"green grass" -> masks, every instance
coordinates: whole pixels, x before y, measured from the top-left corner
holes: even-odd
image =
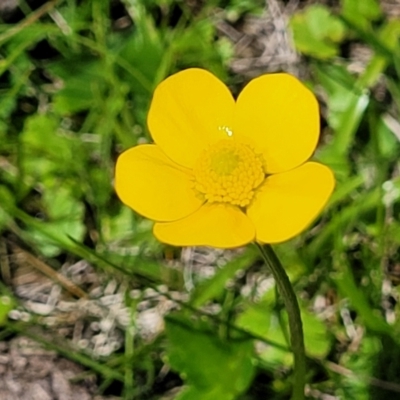
[[[229,262],[207,281],[194,276],[195,288],[184,296],[187,273],[170,266],[177,263],[181,250],[162,245],[151,234],[151,224],[122,205],[113,191],[113,174],[116,157],[122,150],[151,139],[145,123],[153,88],[169,74],[193,66],[207,68],[238,92],[248,78],[233,74],[229,67],[234,55],[233,44],[216,30],[215,16],[236,21],[251,13],[262,13],[263,2],[214,0],[191,8],[189,3],[174,0],[154,1],[96,1],[59,0],[32,11],[23,1],[19,20],[0,20],[0,231],[2,271],[18,245],[58,271],[64,262],[89,261],[106,283],[113,279],[124,286],[124,301],[130,319],[118,328],[125,338],[122,347],[106,356],[97,356],[55,336],[49,339],[42,316],[32,314],[28,322],[7,319],[7,312],[24,306],[6,283],[0,286],[1,337],[5,341],[11,333],[27,335],[78,363],[97,376],[99,390],[126,399],[162,399],[171,388],[186,385],[175,399],[286,399],[290,398],[292,357],[287,343],[287,318],[272,283],[259,298],[243,294],[244,278],[268,276],[252,246]],[[318,398],[317,393],[327,393],[345,399],[377,399],[399,397],[398,356],[400,352],[398,306],[398,248],[400,241],[399,115],[400,99],[400,20],[386,18],[376,1],[343,0],[337,10],[329,10],[320,5],[297,11],[290,21],[295,43],[309,72],[306,84],[319,96],[323,125],[320,144],[314,158],[334,169],[337,180],[336,191],[321,217],[309,231],[275,248],[295,287],[302,310],[308,360],[309,398]],[[150,341],[139,336],[139,315],[146,288],[151,288],[166,301],[179,298],[177,307],[165,318],[165,329]],[[346,49],[357,44],[372,51],[361,72],[353,72]]]

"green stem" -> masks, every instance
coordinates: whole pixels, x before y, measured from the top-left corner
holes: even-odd
[[[294,379],[292,400],[304,400],[304,394],[306,366],[306,361],[302,323],[299,305],[291,283],[283,267],[271,246],[267,245],[263,246],[255,242],[265,262],[270,269],[273,275],[280,293],[283,299],[289,318],[289,325],[291,341],[291,346],[294,356]]]

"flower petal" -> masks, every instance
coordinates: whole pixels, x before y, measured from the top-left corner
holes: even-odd
[[[147,218],[158,221],[172,221],[185,217],[198,209],[205,200],[195,196],[195,192],[191,187],[191,175],[189,171],[171,161],[157,145],[139,145],[126,151],[119,156],[116,166],[115,185],[116,191],[122,202]]]
[[[308,162],[298,168],[284,173],[273,175],[267,178],[264,184],[247,210],[247,214],[256,227],[256,234],[257,240],[266,243],[276,243],[285,241],[297,235],[309,225],[320,212],[328,200],[334,188],[335,180],[332,171],[327,167],[318,163]]]
[[[264,75],[251,81],[243,90],[238,97],[233,131],[235,137],[251,143],[264,154],[267,172],[272,173],[283,172],[294,168],[305,162],[312,154],[316,147],[319,135],[319,110],[317,101],[313,93],[309,90],[296,78],[289,74],[276,74]]]
[[[201,152],[206,146],[215,141],[227,137],[227,131],[225,127],[232,128],[235,102],[228,88],[210,72],[199,69],[187,69],[171,76],[158,85],[155,91],[148,116],[148,126],[153,139],[172,160],[186,167],[192,168]]]
[[[219,248],[232,248],[242,246],[254,240],[255,236],[255,230],[253,225],[249,219],[239,208],[225,204],[204,204],[199,210],[185,218],[178,221],[167,223],[156,223],[154,227],[154,235],[162,242],[177,246],[209,246]]]

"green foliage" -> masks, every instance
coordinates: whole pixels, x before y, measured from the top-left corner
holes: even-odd
[[[274,310],[274,302],[273,289],[270,293],[266,293],[265,300],[256,304],[251,304],[242,312],[238,318],[237,324],[245,330],[265,339],[267,342],[276,343],[284,347],[279,349],[275,346],[267,346],[260,355],[266,365],[272,372],[281,365],[291,366],[293,362],[293,358],[287,340],[287,314],[282,310]],[[318,359],[322,359],[326,356],[330,349],[331,340],[326,327],[315,315],[302,308],[301,313],[304,326],[304,331],[306,351],[309,356]]]
[[[316,66],[316,73],[318,74],[319,80],[329,95],[327,120],[329,124],[335,131],[335,135],[330,146],[323,149],[319,155],[320,160],[330,165],[338,175],[348,176],[349,172],[349,166],[347,160],[348,153],[356,132],[370,100],[368,91],[357,90],[355,79],[348,73],[344,67],[336,65],[321,67]]]
[[[181,400],[220,400],[287,399],[291,392],[293,359],[289,344],[287,316],[271,278],[255,249],[250,247],[220,266],[212,264],[213,275],[207,278],[196,277],[193,290],[186,291],[188,272],[178,268],[180,251],[162,245],[152,236],[152,223],[133,213],[116,198],[113,187],[114,164],[120,151],[150,140],[145,121],[153,90],[158,83],[173,72],[192,66],[207,68],[239,91],[247,76],[232,76],[231,63],[238,45],[218,28],[221,18],[241,33],[242,20],[250,13],[261,15],[265,2],[244,0],[202,2],[62,0],[40,15],[23,4],[25,15],[19,23],[0,21],[0,271],[5,278],[15,244],[46,261],[56,271],[63,262],[89,261],[98,274],[125,284],[125,300],[130,323],[119,328],[125,339],[124,348],[106,357],[95,356],[45,335],[38,334],[41,322],[37,317],[26,323],[6,318],[10,310],[23,306],[5,284],[0,285],[0,323],[5,337],[11,333],[29,335],[53,350],[81,364],[98,377],[100,389],[127,400],[155,400],[173,396]],[[295,47],[306,58],[299,71],[307,71],[308,85],[319,97],[323,131],[315,158],[333,167],[337,180],[336,191],[319,221],[304,234],[277,249],[300,300],[308,361],[307,379],[312,396],[363,399],[397,398],[399,381],[399,283],[400,208],[399,147],[400,73],[400,19],[386,17],[377,0],[342,0],[336,10],[316,3],[294,13],[290,21]],[[158,299],[157,307],[180,309],[165,318],[165,330],[150,338],[140,336],[140,312]],[[154,297],[145,297],[151,288]],[[360,49],[364,57],[355,56]]]
[[[15,305],[16,305],[12,297],[10,297],[6,295],[2,295],[0,298],[0,326],[4,326],[5,322],[7,321],[9,312],[13,309],[14,309]]]
[[[295,14],[291,20],[290,25],[293,31],[294,40],[297,47],[302,53],[322,59],[327,59],[338,55],[338,44],[344,39],[345,33],[345,27],[338,17],[334,17],[328,8],[322,5],[315,5],[307,8],[304,12]]]
[[[382,13],[379,5],[379,1],[375,0],[366,0],[361,2],[356,0],[341,0],[342,8],[342,15],[347,19],[353,23],[361,28],[367,28],[370,26],[371,22],[376,20],[382,16]]]
[[[8,211],[14,204],[14,197],[10,190],[9,190],[4,186],[0,186],[0,196],[2,200],[1,199],[0,208],[0,232],[2,232],[11,222],[12,224],[12,219]]]
[[[166,321],[166,332],[168,340],[167,356],[171,367],[180,372],[189,386],[176,398],[181,399],[216,399],[231,400],[236,398],[248,388],[254,375],[255,369],[252,359],[254,348],[252,341],[248,340],[223,340],[219,338],[202,323],[193,329],[193,325],[191,321],[176,317],[168,317]]]
[[[53,103],[54,111],[60,115],[68,115],[91,108],[96,103],[96,99],[100,91],[100,86],[104,79],[102,68],[102,63],[94,58],[85,60],[79,58],[66,61],[52,63],[48,68],[49,72],[58,78],[62,79],[63,85],[62,89],[56,92],[53,98]]]

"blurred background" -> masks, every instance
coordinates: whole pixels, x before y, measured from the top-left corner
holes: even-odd
[[[289,348],[287,318],[273,280],[254,247],[226,251],[204,248],[175,248],[158,243],[151,234],[152,224],[120,203],[113,189],[114,162],[122,151],[139,143],[151,142],[145,119],[154,88],[167,76],[188,67],[207,68],[227,84],[236,96],[250,79],[264,73],[286,71],[299,77],[318,97],[321,113],[321,137],[314,159],[332,167],[338,180],[335,193],[319,220],[302,235],[275,248],[294,285],[302,311],[308,361],[306,394],[308,399],[400,399],[400,324],[399,320],[400,244],[399,112],[400,100],[400,0],[257,1],[253,0],[0,0],[0,400],[132,399],[225,400],[290,399],[293,361]]]

